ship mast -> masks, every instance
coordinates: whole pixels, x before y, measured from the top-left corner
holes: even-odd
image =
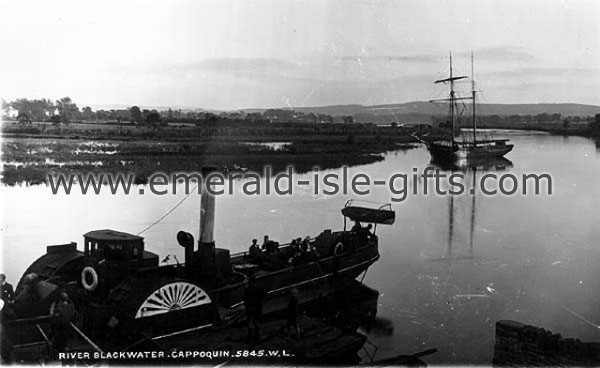
[[[449,257],[452,255],[452,243],[454,231],[454,195],[450,195],[449,204],[449,220],[448,237],[447,252],[446,256]],[[454,171],[452,171],[452,174],[454,174]]]
[[[456,101],[459,100],[471,99],[471,97],[456,97],[456,93],[454,89],[454,81],[464,79],[468,77],[464,76],[453,76],[452,55],[450,51],[450,74],[448,78],[437,80],[434,82],[435,84],[442,83],[447,84],[445,83],[450,83],[450,98],[446,99],[442,99],[430,100],[430,102],[443,101],[450,101],[450,113],[451,125],[452,131],[451,138],[452,148],[455,144],[454,134],[455,126],[455,110],[457,110]]]
[[[473,140],[473,146],[475,149],[476,145],[476,95],[475,86],[474,69],[473,52],[471,52],[471,66],[472,82],[471,80],[472,88],[472,118]]]
[[[454,147],[455,143],[454,136],[455,131],[454,108],[454,102],[455,104],[454,96],[455,92],[454,91],[454,82],[452,66],[452,56],[450,51],[450,73],[449,77],[450,85],[450,107],[451,129],[451,140],[452,146],[450,147]]]
[[[476,192],[477,191],[473,191],[471,208],[470,234],[470,236],[469,256],[473,257],[473,246],[474,230],[476,211]],[[476,188],[477,167],[475,165],[473,168],[473,173],[472,186],[473,190]]]

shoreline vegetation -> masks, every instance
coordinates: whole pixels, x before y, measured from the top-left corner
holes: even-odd
[[[264,165],[270,165],[275,173],[292,164],[297,172],[307,172],[316,167],[327,169],[367,164],[382,160],[385,152],[412,148],[419,145],[412,134],[437,139],[450,133],[442,116],[425,116],[418,120],[424,123],[402,123],[394,122],[384,125],[361,121],[353,116],[335,116],[275,109],[249,113],[237,112],[216,114],[208,112],[194,112],[142,110],[135,106],[125,110],[93,111],[87,106],[81,110],[67,97],[53,103],[49,100],[19,100],[2,104],[4,114],[1,126],[3,168],[1,182],[6,185],[46,183],[48,175],[75,173],[135,173],[137,184],[145,184],[151,174],[160,171],[166,173],[199,171],[204,165],[215,165],[225,171],[247,170],[261,172]],[[551,134],[581,136],[600,140],[600,113],[593,116],[564,118],[559,114],[544,114],[532,115],[483,115],[478,124],[478,128],[545,131]],[[15,113],[12,120],[6,113],[12,109]]]
[[[399,128],[356,125],[349,127],[329,126],[325,129],[304,126],[288,127],[284,129],[275,127],[247,128],[218,127],[210,128],[171,126],[154,128],[130,126],[91,128],[72,124],[66,127],[54,126],[44,123],[33,123],[25,127],[5,122],[2,127],[2,144],[3,160],[2,184],[44,184],[49,174],[68,173],[104,173],[131,172],[136,174],[136,184],[145,184],[151,174],[160,171],[166,173],[198,171],[205,165],[217,166],[224,171],[249,171],[262,172],[263,165],[270,165],[274,172],[282,171],[291,164],[298,173],[311,171],[314,167],[326,169],[368,164],[382,160],[385,152],[416,147],[411,131]],[[443,134],[443,130],[436,131],[425,127],[421,131]]]

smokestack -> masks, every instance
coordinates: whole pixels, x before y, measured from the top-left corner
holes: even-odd
[[[201,193],[200,223],[199,234],[199,248],[201,251],[204,246],[210,246],[214,248],[214,236],[215,214],[215,197],[209,193],[204,186]],[[206,167],[202,169],[203,185],[206,185],[206,179],[210,173],[216,172],[216,167]]]
[[[220,286],[226,283],[231,272],[230,252],[227,249],[215,249],[214,231],[215,221],[215,197],[208,192],[206,182],[207,177],[212,173],[218,172],[215,167],[204,167],[202,171],[203,184],[201,196],[200,217],[200,227],[199,231],[200,235],[198,242],[199,264],[199,276],[203,277],[211,282],[216,286]]]

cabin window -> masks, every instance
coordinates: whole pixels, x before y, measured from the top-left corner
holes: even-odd
[[[115,260],[121,260],[125,259],[125,255],[123,249],[123,247],[119,245],[106,245],[105,248],[105,254],[107,258]]]
[[[103,250],[99,245],[97,242],[91,242],[91,247],[90,251],[91,255],[93,255],[98,256],[96,255],[102,256],[103,254]]]

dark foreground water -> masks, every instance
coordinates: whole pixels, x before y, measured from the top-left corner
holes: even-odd
[[[424,359],[431,364],[491,364],[495,321],[509,319],[545,327],[564,336],[600,342],[600,245],[600,157],[593,141],[581,138],[564,138],[538,133],[506,132],[516,147],[498,171],[465,172],[467,182],[486,173],[549,173],[552,177],[553,195],[475,196],[464,195],[453,199],[435,194],[410,196],[404,202],[392,204],[397,216],[395,226],[379,226],[381,259],[370,269],[364,280],[365,284],[379,291],[378,324],[387,328],[368,329],[369,340],[379,347],[377,358],[412,353],[435,346],[439,352]],[[176,204],[184,194],[157,196],[151,194],[111,195],[108,191],[100,195],[55,195],[45,186],[21,187],[0,187],[2,202],[2,263],[10,282],[16,283],[27,266],[45,251],[45,245],[82,240],[82,234],[93,229],[109,228],[135,233],[144,229]],[[292,196],[247,196],[240,194],[218,197],[215,235],[218,246],[237,251],[245,250],[252,238],[269,234],[272,239],[286,242],[293,237],[315,235],[325,228],[339,229],[344,225],[340,210],[351,195],[324,196],[312,194],[312,187],[295,188]],[[169,216],[145,233],[147,248],[162,255],[173,254],[183,261],[183,249],[176,244],[175,235],[179,229],[197,234],[199,201],[198,196],[191,196]],[[386,179],[393,173],[412,173],[413,168],[421,170],[430,164],[429,154],[424,148],[389,153],[383,162],[349,169],[351,173],[366,173],[375,178]],[[392,195],[385,187],[377,187],[363,199],[388,202]]]

